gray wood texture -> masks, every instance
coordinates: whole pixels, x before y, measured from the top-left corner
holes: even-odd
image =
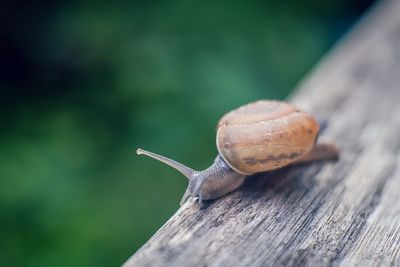
[[[327,123],[320,140],[334,140],[341,148],[340,160],[336,162],[319,162],[301,166],[293,166],[273,172],[260,174],[249,177],[240,189],[218,200],[207,202],[203,208],[192,202],[187,203],[140,249],[126,262],[124,266],[400,266],[400,1],[388,0],[378,4],[358,24],[322,61],[289,100]]]

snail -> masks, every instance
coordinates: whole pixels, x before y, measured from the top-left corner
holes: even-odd
[[[201,205],[203,200],[210,200],[218,198],[234,190],[240,186],[248,175],[278,169],[293,163],[301,163],[315,160],[334,159],[338,157],[338,149],[335,144],[317,143],[319,131],[319,125],[315,118],[308,114],[285,102],[264,100],[260,100],[240,107],[229,112],[220,119],[217,125],[216,144],[219,152],[210,168],[200,171],[196,171],[180,163],[168,158],[139,148],[137,154],[147,156],[162,162],[174,168],[188,178],[189,184],[181,200],[181,206],[190,196],[196,198]]]

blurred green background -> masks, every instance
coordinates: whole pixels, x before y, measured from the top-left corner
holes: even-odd
[[[0,261],[3,266],[119,266],[152,235],[176,210],[187,183],[182,175],[154,161],[136,156],[135,149],[141,147],[169,156],[196,169],[206,168],[215,158],[215,125],[219,117],[231,109],[247,102],[262,98],[283,99],[317,61],[359,17],[373,1],[319,0],[281,1],[117,1],[106,3],[87,1],[2,1],[0,11],[0,123],[0,234],[1,238]]]

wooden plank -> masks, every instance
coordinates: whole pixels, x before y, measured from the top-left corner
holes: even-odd
[[[250,177],[240,189],[218,200],[209,202],[202,209],[194,202],[187,203],[138,251],[126,262],[125,266],[301,266],[400,266],[400,56],[400,1],[389,0],[380,3],[361,22],[322,62],[291,98],[292,102],[316,115],[320,119],[328,122],[321,139],[335,140],[342,149],[339,162],[321,163],[287,168],[269,173],[260,174]]]

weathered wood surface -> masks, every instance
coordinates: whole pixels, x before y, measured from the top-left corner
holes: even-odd
[[[249,177],[245,185],[238,190],[218,200],[210,202],[202,209],[194,203],[187,203],[138,251],[126,262],[125,266],[344,266],[400,266],[400,1],[391,0],[379,3],[359,24],[322,62],[304,83],[292,98],[292,102],[310,111],[319,118],[328,122],[322,136],[336,141],[342,149],[340,161],[333,163],[316,163],[306,166],[291,167],[270,173]]]

